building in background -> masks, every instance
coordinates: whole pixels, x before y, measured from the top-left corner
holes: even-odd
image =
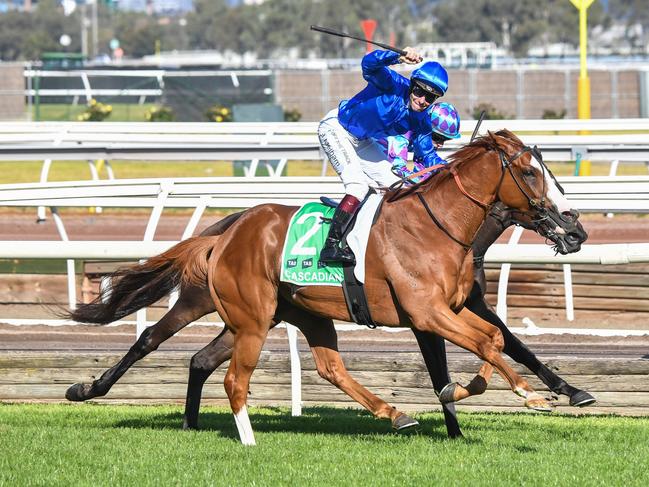
[[[117,2],[118,9],[122,10],[133,11],[145,11],[147,6],[148,0],[121,0]]]
[[[147,12],[151,14],[168,15],[181,14],[193,10],[193,0],[113,0],[109,1],[103,0],[95,0],[100,3],[111,3],[121,10]],[[38,0],[0,0],[0,13],[8,12],[12,10],[25,11],[30,11],[38,5]],[[82,4],[85,0],[75,0],[77,4]],[[84,3],[89,3],[88,0]]]
[[[0,13],[7,12],[11,10],[30,11],[33,5],[37,4],[37,0],[0,0]]]
[[[120,10],[133,11],[143,11],[150,14],[167,15],[181,14],[193,10],[193,0],[118,0],[117,5]]]

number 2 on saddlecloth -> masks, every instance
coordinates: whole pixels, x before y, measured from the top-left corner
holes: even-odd
[[[304,244],[314,236],[318,231],[324,215],[320,212],[313,212],[302,215],[294,224],[304,225],[309,219],[313,219],[312,225],[296,242],[289,252],[293,255],[313,256],[317,254],[317,248],[314,246],[304,246]]]

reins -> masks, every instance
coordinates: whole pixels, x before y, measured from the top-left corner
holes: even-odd
[[[449,170],[460,192],[470,201],[482,209],[486,216],[493,206],[504,180],[505,170],[509,172],[517,187],[528,200],[531,207],[541,214],[540,222],[548,217],[544,207],[545,201],[545,165],[540,157],[540,152],[537,147],[524,146],[509,159],[506,154],[500,147],[496,147],[501,163],[501,175],[490,202],[481,201],[472,195],[465,189],[455,166],[441,165],[432,166],[407,177],[390,186],[389,190],[394,190],[395,194],[388,197],[386,202],[392,202],[409,195],[415,193],[429,216],[436,226],[441,230],[453,241],[463,247],[466,252],[470,251],[480,228],[477,229],[469,243],[463,242],[454,236],[450,232],[435,215],[426,201],[421,192],[422,181],[415,184],[405,190],[401,190],[403,184],[421,175],[438,170]],[[543,195],[538,202],[528,194],[522,186],[512,170],[512,163],[527,152],[531,153],[540,164],[543,172]]]

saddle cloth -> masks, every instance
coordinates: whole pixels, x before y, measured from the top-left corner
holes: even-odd
[[[344,278],[341,264],[325,264],[319,261],[319,255],[328,234],[330,225],[329,221],[333,215],[335,209],[318,202],[312,202],[301,207],[292,217],[286,236],[282,253],[280,281],[302,286],[315,285],[324,285],[341,286]],[[356,258],[356,264],[354,270],[355,277],[362,283],[365,276],[365,254],[370,231],[374,217],[380,205],[382,199],[382,195],[372,194],[367,199],[359,211],[352,230],[348,232],[346,239]]]

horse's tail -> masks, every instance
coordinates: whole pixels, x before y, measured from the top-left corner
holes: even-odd
[[[161,299],[181,284],[190,284],[205,287],[208,274],[208,261],[212,250],[220,237],[216,236],[190,238],[181,242],[160,255],[152,257],[143,263],[117,270],[110,277],[111,285],[93,301],[65,314],[67,318],[80,322],[102,324],[107,324],[122,318]]]

